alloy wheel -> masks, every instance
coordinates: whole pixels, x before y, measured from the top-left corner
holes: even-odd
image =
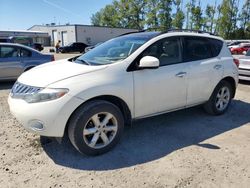
[[[84,142],[90,147],[95,149],[99,149],[104,147],[111,143],[113,139],[114,139],[118,129],[118,125],[117,120],[113,114],[106,112],[102,112],[94,115],[89,119],[85,125],[83,130],[83,134]]]
[[[219,91],[216,97],[216,106],[217,110],[222,111],[227,108],[228,105],[230,101],[230,91],[228,87],[222,87]]]

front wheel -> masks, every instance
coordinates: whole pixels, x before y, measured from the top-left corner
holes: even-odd
[[[69,122],[68,132],[69,138],[74,147],[81,153],[89,155],[98,155],[107,152],[113,148],[118,142],[122,134],[124,126],[124,119],[122,114],[119,108],[113,104],[109,102],[101,100],[94,100],[96,101],[91,101],[85,104],[76,111],[71,118]]]
[[[212,94],[208,102],[205,103],[204,108],[209,114],[216,115],[220,115],[226,112],[231,102],[232,98],[232,88],[231,84],[226,81],[223,80],[217,85]]]

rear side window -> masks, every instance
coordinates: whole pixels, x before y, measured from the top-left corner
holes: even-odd
[[[211,49],[210,42],[206,39],[208,38],[198,37],[184,37],[184,44],[185,42],[184,49],[184,57],[185,61],[193,61],[205,59],[212,58],[213,56],[213,54]]]
[[[224,43],[220,40],[214,39],[207,39],[210,43],[213,56],[214,57],[218,56],[221,51],[223,44]]]
[[[27,50],[23,48],[20,48],[20,57],[31,57],[31,53],[32,55],[31,51]]]

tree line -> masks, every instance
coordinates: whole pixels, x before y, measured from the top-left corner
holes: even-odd
[[[215,0],[213,4],[208,3],[205,8],[202,8],[202,1],[192,0],[184,4],[183,0],[113,0],[112,4],[107,5],[103,8],[91,16],[91,21],[92,25],[113,27],[130,28],[141,30],[147,28],[152,28],[163,31],[170,29],[189,29],[206,31],[218,34],[226,39],[250,39],[250,0],[244,0],[242,8],[239,8],[241,0]]]

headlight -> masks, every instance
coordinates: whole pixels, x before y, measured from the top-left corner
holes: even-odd
[[[45,88],[36,93],[28,94],[24,95],[23,98],[26,102],[31,103],[43,102],[48,101],[54,100],[64,96],[70,90],[66,89],[57,89]]]

